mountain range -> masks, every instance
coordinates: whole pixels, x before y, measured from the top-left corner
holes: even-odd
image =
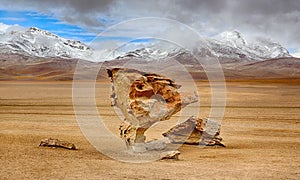
[[[237,31],[230,31],[224,32],[212,38],[203,38],[192,50],[154,45],[137,49],[127,52],[120,52],[116,53],[108,59],[102,58],[110,51],[106,49],[102,50],[103,55],[99,55],[94,49],[79,41],[62,38],[50,32],[33,27],[23,31],[13,31],[0,34],[0,80],[72,80],[76,65],[79,62],[85,66],[82,67],[84,73],[82,77],[88,77],[88,73],[95,66],[102,64],[103,68],[113,66],[123,66],[129,63],[137,66],[140,64],[151,66],[159,66],[179,74],[175,67],[174,61],[179,62],[195,79],[205,79],[206,75],[199,59],[217,58],[222,66],[226,79],[253,79],[276,78],[300,78],[300,60],[291,56],[286,48],[277,43],[265,38],[245,38],[242,34]],[[99,73],[99,77],[105,76],[104,71]],[[214,67],[213,63],[210,67]]]
[[[50,32],[33,27],[32,27],[25,31],[13,31],[5,33],[0,35],[0,52],[5,53],[16,53],[23,54],[36,57],[49,57],[70,58],[74,58],[85,59],[93,54],[93,50],[89,47],[83,43],[79,41],[62,38]]]
[[[70,40],[60,37],[50,32],[33,27],[32,27],[25,31],[13,31],[2,34],[0,34],[0,52],[9,53],[15,53],[26,54],[31,56],[42,57],[76,58],[81,59],[95,61],[101,61],[93,49],[80,41]],[[239,59],[262,60],[274,58],[291,57],[287,49],[277,43],[265,38],[258,38],[246,39],[239,31],[226,31],[213,38],[204,38],[199,41],[196,47],[192,51],[193,54],[202,57],[208,56],[222,58],[222,57]],[[128,52],[122,53],[117,53],[118,55],[123,54],[119,58],[131,56],[154,59],[161,59],[174,54],[182,53],[183,49],[179,48],[169,49],[159,49],[154,46],[151,47],[143,48]],[[117,56],[111,58],[116,58]]]

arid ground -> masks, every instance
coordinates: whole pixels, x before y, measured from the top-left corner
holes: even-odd
[[[0,179],[300,179],[300,81],[283,80],[274,82],[268,81],[227,82],[227,104],[224,118],[222,122],[221,136],[226,147],[209,147],[201,148],[197,146],[183,145],[179,150],[181,151],[180,160],[164,160],[141,164],[125,163],[114,160],[100,153],[88,142],[78,126],[74,113],[72,102],[72,82],[28,82],[6,81],[0,82]],[[96,86],[97,100],[97,105],[107,125],[113,132],[118,133],[118,119],[113,108],[109,106],[109,94],[110,82],[98,82]],[[70,150],[42,147],[38,147],[41,140],[48,137],[57,138],[75,143],[79,149],[74,151]],[[200,117],[208,116],[210,109],[210,89],[208,83],[198,81],[197,85],[201,98]],[[158,126],[148,132],[148,137],[159,137],[164,130]],[[174,123],[171,118],[170,123]]]

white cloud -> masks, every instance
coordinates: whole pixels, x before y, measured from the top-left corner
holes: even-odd
[[[291,53],[292,56],[295,57],[300,58],[300,51],[297,52],[293,53]]]
[[[1,22],[0,23],[0,33],[4,33],[9,32],[15,30],[24,30],[25,28],[17,24],[12,25],[8,25]]]
[[[1,33],[5,33],[10,26],[11,25],[5,25],[7,24],[0,23],[0,31]]]
[[[0,20],[9,21],[26,21],[26,19],[25,18],[13,17],[1,17]]]

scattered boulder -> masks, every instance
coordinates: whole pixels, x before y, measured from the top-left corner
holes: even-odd
[[[160,159],[162,160],[166,159],[170,159],[179,160],[179,158],[180,152],[177,150],[173,151],[168,151],[161,153]]]
[[[43,139],[40,144],[39,146],[51,147],[58,148],[63,148],[71,150],[75,150],[77,149],[75,145],[72,143],[66,141],[58,140],[60,139],[46,138],[48,139]]]
[[[186,120],[186,121],[175,126],[165,133],[163,133],[163,136],[167,138],[173,143],[181,143],[199,145],[209,145],[207,146],[219,145],[225,147],[225,145],[221,143],[222,139],[220,136],[220,123],[216,121],[209,119],[205,118],[201,119],[201,118],[190,117],[190,118]]]

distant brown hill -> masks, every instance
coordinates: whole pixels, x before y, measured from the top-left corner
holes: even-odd
[[[80,69],[79,73],[81,73],[80,78],[85,79],[89,79],[90,72],[99,71],[98,80],[106,76],[105,71],[106,67],[119,67],[126,66],[129,62],[132,67],[138,68],[144,66],[152,67],[156,66],[161,68],[165,71],[174,71],[172,72],[176,77],[176,74],[180,76],[181,70],[175,69],[174,66],[178,66],[179,63],[183,72],[185,68],[191,74],[194,79],[199,80],[206,80],[206,74],[202,66],[193,60],[187,59],[182,59],[180,60],[176,59],[177,63],[172,63],[175,61],[171,59],[164,61],[151,62],[149,61],[142,61],[139,59],[118,59],[101,63],[92,62],[75,59],[45,58],[32,57],[18,54],[0,54],[0,80],[3,81],[13,80],[28,81],[61,81],[72,80],[77,63],[80,63],[79,69]],[[221,59],[220,61],[226,80],[276,79],[300,79],[300,58],[279,58],[277,59],[273,59],[262,61],[248,61],[229,59]],[[214,64],[209,64],[210,70],[214,71]]]

